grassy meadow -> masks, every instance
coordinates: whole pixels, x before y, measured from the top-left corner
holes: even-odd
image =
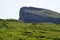
[[[35,24],[31,23],[25,23],[21,21],[15,20],[10,19],[12,20],[4,20],[0,19],[0,40],[60,40],[60,24],[49,23],[47,22],[43,22]]]

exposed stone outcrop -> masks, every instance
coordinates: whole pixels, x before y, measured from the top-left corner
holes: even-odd
[[[40,22],[49,22],[56,23],[60,23],[60,14],[56,12],[49,10],[40,8],[28,7],[22,7],[19,14],[21,14],[18,16],[20,16],[19,20],[21,20],[25,22],[35,22],[33,23]]]

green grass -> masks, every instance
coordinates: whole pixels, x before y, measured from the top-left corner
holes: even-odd
[[[60,24],[47,23],[47,22],[45,23],[41,22],[43,23],[38,23],[35,25],[31,23],[25,23],[21,21],[15,20],[0,20],[0,40],[60,40]]]

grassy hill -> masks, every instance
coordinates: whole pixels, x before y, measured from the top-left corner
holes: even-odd
[[[44,23],[45,22],[35,24],[29,23],[25,23],[21,21],[15,20],[10,19],[12,20],[2,20],[1,18],[0,23],[0,40],[60,40],[60,24],[46,23],[48,22]]]

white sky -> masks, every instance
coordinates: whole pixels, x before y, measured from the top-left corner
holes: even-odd
[[[0,19],[12,19],[10,18],[14,19],[18,19],[19,17],[19,11],[22,6],[28,6],[29,8],[29,6],[41,8],[49,9],[60,13],[60,0],[0,0]]]

